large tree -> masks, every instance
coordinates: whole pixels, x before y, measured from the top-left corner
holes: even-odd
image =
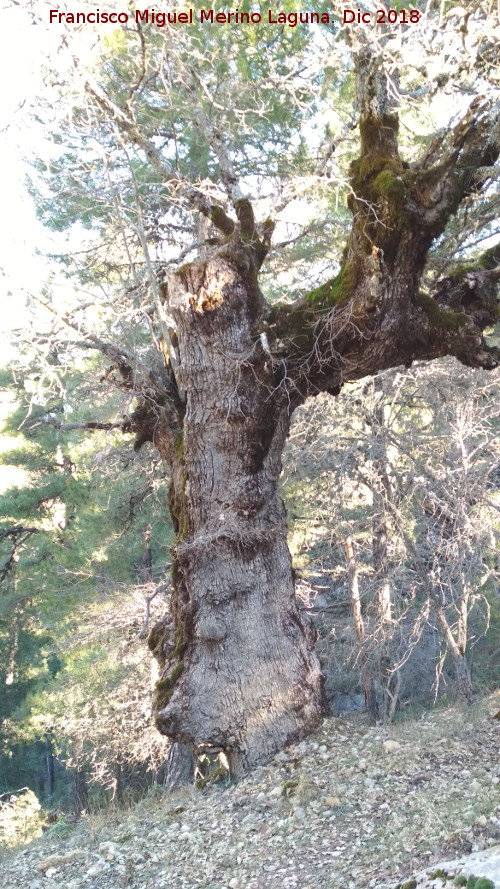
[[[332,8],[325,6],[322,24],[285,24],[253,23],[152,25],[133,21],[106,38],[90,69],[73,59],[83,88],[69,117],[57,127],[58,157],[41,170],[53,190],[39,194],[40,211],[56,229],[77,221],[102,233],[89,254],[72,257],[80,281],[107,283],[112,291],[99,333],[73,314],[63,316],[47,296],[45,302],[80,350],[95,349],[109,362],[103,381],[118,385],[135,399],[122,429],[136,434],[136,447],[151,441],[170,468],[169,506],[176,533],[169,612],[148,640],[162,671],[155,692],[158,730],[194,749],[224,750],[234,776],[260,763],[319,724],[323,709],[321,666],[314,651],[314,632],[296,608],[285,512],[278,488],[282,453],[294,409],[321,391],[336,396],[344,384],[392,367],[451,354],[468,366],[489,370],[498,366],[500,351],[487,343],[482,331],[497,320],[498,247],[480,255],[476,245],[495,232],[500,124],[494,48],[486,33],[493,20],[474,2],[465,9],[396,13],[396,24],[369,7],[372,22],[340,30]],[[285,232],[283,211],[295,205],[295,230]],[[458,250],[473,256],[465,266]],[[281,298],[288,284],[293,300]]]

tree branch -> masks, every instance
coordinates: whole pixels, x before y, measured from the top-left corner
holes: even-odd
[[[488,262],[438,282],[432,297],[423,292],[421,281],[431,245],[465,197],[484,186],[484,169],[495,163],[500,153],[500,104],[474,103],[451,134],[450,144],[440,162],[430,168],[404,165],[398,150],[398,118],[389,95],[381,54],[365,46],[355,56],[361,154],[351,165],[352,193],[348,202],[353,218],[351,233],[339,274],[307,294],[292,306],[276,306],[269,312],[267,336],[277,358],[281,359],[281,375],[292,389],[296,403],[319,391],[338,392],[345,381],[359,379],[390,367],[452,355],[468,366],[492,369],[500,364],[500,350],[485,343],[481,330],[499,318],[497,303],[498,254],[491,252]]]
[[[11,547],[10,554],[2,565],[0,565],[0,582],[4,581],[13,568],[15,563],[18,549],[28,540],[31,535],[37,533],[40,529],[32,527],[26,527],[18,525],[0,532],[0,542],[11,538]]]
[[[94,100],[98,106],[110,119],[114,121],[125,137],[132,143],[136,145],[145,153],[153,168],[162,178],[164,185],[170,185],[184,197],[188,204],[210,220],[213,225],[226,236],[230,236],[235,228],[235,223],[226,213],[222,207],[213,204],[198,190],[179,175],[176,171],[169,168],[160,152],[151,140],[146,137],[139,129],[130,111],[126,113],[112,101],[103,89],[88,77],[85,82],[85,88],[87,92]]]
[[[79,423],[62,423],[50,417],[44,418],[35,423],[29,425],[30,430],[42,425],[48,425],[58,429],[63,432],[82,430],[93,432],[96,431],[106,431],[119,430],[123,432],[128,432],[132,431],[128,428],[130,421],[126,420],[118,422],[103,422],[91,421]]]

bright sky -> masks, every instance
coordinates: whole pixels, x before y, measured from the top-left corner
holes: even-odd
[[[2,171],[2,193],[3,221],[0,225],[0,366],[14,353],[10,346],[12,329],[23,325],[26,316],[25,305],[29,292],[39,294],[49,272],[49,266],[43,254],[60,252],[63,236],[51,233],[36,219],[35,206],[26,188],[27,161],[33,151],[43,158],[53,151],[43,139],[42,130],[31,118],[39,95],[49,96],[48,88],[43,83],[43,69],[48,59],[56,63],[62,80],[65,66],[70,60],[62,47],[62,29],[44,24],[44,10],[39,7],[43,23],[33,23],[29,11],[39,0],[3,0],[7,5],[0,9],[0,76],[3,87],[0,93],[0,159]],[[95,42],[94,30],[90,28],[78,35],[78,54],[83,55]]]
[[[27,110],[40,85],[40,69],[43,59],[42,46],[50,51],[47,34],[40,41],[40,27],[32,24],[28,15],[26,2],[24,10],[21,6],[10,6],[0,10],[0,33],[2,37],[0,56],[0,75],[3,86],[0,95],[0,153],[2,169],[2,198],[3,216],[0,254],[0,364],[9,355],[10,329],[23,323],[26,295],[31,290],[39,291],[46,269],[43,259],[34,255],[37,248],[42,251],[50,249],[50,237],[35,217],[35,208],[24,183],[26,172],[23,155],[33,143],[33,128],[31,137]]]

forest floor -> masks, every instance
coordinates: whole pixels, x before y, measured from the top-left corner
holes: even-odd
[[[109,811],[83,820],[66,838],[54,836],[54,830],[0,861],[1,889],[198,889],[360,889],[407,882],[421,871],[431,875],[440,863],[470,855],[476,877],[489,877],[500,888],[500,721],[493,718],[500,708],[500,692],[485,697],[471,709],[457,706],[426,712],[421,718],[404,720],[391,727],[369,727],[359,716],[350,720],[328,718],[316,734],[277,755],[273,762],[232,785],[208,785],[202,790],[187,788],[168,794],[157,792],[131,808]],[[422,885],[443,886],[443,878],[418,878]],[[462,869],[457,863],[450,876]]]

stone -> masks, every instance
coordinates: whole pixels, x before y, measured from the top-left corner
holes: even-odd
[[[400,749],[401,745],[398,741],[388,739],[383,742],[383,747],[386,753],[394,752]]]
[[[76,849],[77,850],[72,850],[62,854],[55,854],[41,859],[37,866],[40,871],[45,872],[53,868],[58,868],[64,865],[78,860],[85,857],[85,853],[83,851]]]

